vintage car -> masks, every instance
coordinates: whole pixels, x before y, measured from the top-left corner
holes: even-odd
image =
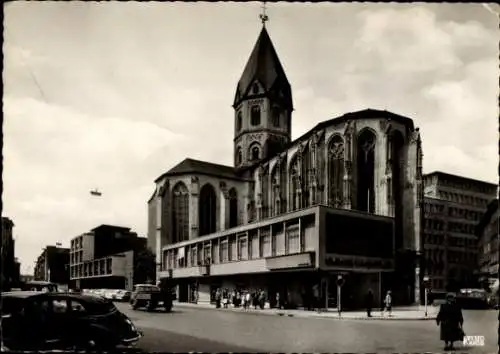
[[[135,310],[144,306],[148,311],[152,311],[158,307],[164,307],[167,312],[170,312],[172,308],[172,297],[170,293],[161,290],[160,287],[150,284],[138,284],[134,286],[134,290],[131,296],[130,301],[132,308]]]
[[[123,314],[108,300],[99,297],[70,293],[19,291],[1,293],[1,324],[2,350],[18,351],[79,350],[109,350],[121,347],[131,347],[140,339],[142,335],[127,316]]]

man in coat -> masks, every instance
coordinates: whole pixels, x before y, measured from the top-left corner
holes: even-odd
[[[441,305],[440,310],[436,319],[436,323],[440,326],[440,339],[445,342],[445,346],[444,350],[453,350],[453,343],[456,341],[463,341],[464,333],[462,329],[463,323],[463,317],[461,309],[456,302],[455,294],[449,293],[446,297],[446,303]]]

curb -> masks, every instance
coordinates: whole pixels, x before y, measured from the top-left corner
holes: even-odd
[[[369,321],[420,321],[435,320],[437,316],[433,315],[426,317],[362,317],[358,316],[354,317],[327,316],[319,314],[312,314],[308,313],[300,314],[287,313],[286,311],[253,311],[249,311],[230,309],[218,309],[214,307],[211,307],[187,305],[181,304],[174,304],[174,307],[189,308],[202,310],[217,311],[223,312],[223,311],[241,314],[254,315],[277,316],[283,317],[306,318],[317,318],[333,320],[346,320]]]

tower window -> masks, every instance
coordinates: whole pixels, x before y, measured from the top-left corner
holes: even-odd
[[[236,166],[239,166],[242,162],[242,153],[241,148],[237,148],[236,157]]]
[[[240,112],[239,111],[237,115],[236,130],[239,131],[242,129],[242,113]]]
[[[272,125],[275,127],[279,127],[280,125],[280,109],[277,107],[273,107],[272,114]]]
[[[259,159],[260,151],[259,147],[258,146],[254,146],[253,148],[252,146],[251,153],[251,157],[253,161],[254,161]]]
[[[258,94],[259,92],[259,88],[258,84],[255,83],[253,86],[252,90],[253,94]]]
[[[254,126],[260,125],[261,117],[261,111],[259,106],[253,106],[251,109],[251,124]]]

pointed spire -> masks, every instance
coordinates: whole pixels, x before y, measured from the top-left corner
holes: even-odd
[[[272,42],[266,29],[264,19],[262,19],[263,23],[262,29],[245,67],[242,75],[238,83],[234,105],[236,105],[245,98],[249,91],[252,84],[257,80],[264,88],[267,93],[275,88],[281,95],[281,99],[285,100],[286,104],[293,109],[292,102],[291,88]],[[261,15],[267,17],[268,15]]]

